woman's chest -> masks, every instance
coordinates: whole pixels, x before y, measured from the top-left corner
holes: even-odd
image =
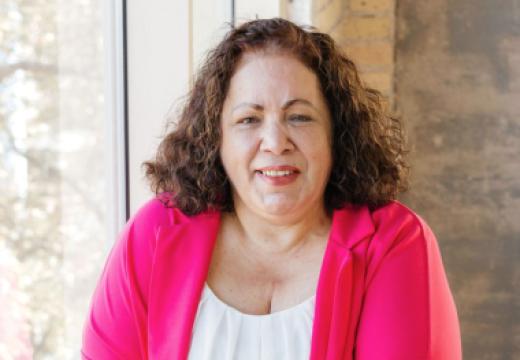
[[[254,253],[245,254],[234,250],[217,248],[213,255],[206,281],[215,294],[225,303],[244,313],[259,315],[272,313],[287,309],[304,301],[315,294],[322,261],[322,253],[320,249],[314,248],[311,253],[301,253],[297,256],[293,256],[256,259]]]

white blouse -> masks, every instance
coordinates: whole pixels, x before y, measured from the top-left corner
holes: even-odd
[[[264,315],[245,314],[225,303],[217,297],[206,283],[205,283],[194,324],[188,360],[265,360],[278,359],[282,360],[303,359],[308,359],[310,354],[312,326],[314,314],[315,294],[303,302],[288,309]]]

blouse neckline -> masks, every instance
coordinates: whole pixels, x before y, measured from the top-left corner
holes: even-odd
[[[299,303],[288,308],[271,313],[267,314],[251,314],[245,313],[226,303],[217,296],[209,286],[207,282],[205,282],[204,287],[208,295],[216,301],[220,306],[224,307],[230,311],[243,317],[250,318],[263,319],[276,317],[286,315],[290,313],[298,311],[311,305],[313,305],[315,298],[316,294],[315,294]]]

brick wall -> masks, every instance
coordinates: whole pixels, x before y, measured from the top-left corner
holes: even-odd
[[[395,0],[314,0],[313,5],[313,25],[322,31],[330,34],[340,45],[345,52],[358,66],[362,78],[368,86],[378,89],[393,102],[394,50],[395,39],[394,35],[395,11]]]

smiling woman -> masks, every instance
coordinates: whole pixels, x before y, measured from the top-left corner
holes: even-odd
[[[285,103],[276,105],[287,115],[303,115],[320,123],[326,122],[325,117],[330,116],[330,146],[332,161],[336,164],[331,171],[324,194],[326,209],[340,208],[346,203],[375,207],[385,204],[407,188],[407,165],[404,158],[406,152],[401,122],[385,112],[379,92],[363,86],[353,62],[338,49],[332,38],[325,34],[289,26],[287,20],[277,20],[252,22],[231,32],[207,57],[202,66],[175,130],[165,137],[160,147],[155,161],[146,163],[147,174],[154,191],[176,193],[175,202],[186,214],[197,214],[213,206],[224,210],[232,210],[234,206],[229,178],[224,169],[220,156],[220,144],[223,139],[223,126],[230,121],[244,124],[262,120],[261,112],[272,111],[272,104],[263,104],[252,90],[261,85],[267,93],[276,89]],[[298,88],[293,98],[277,89],[282,81],[268,83],[270,73],[270,79],[284,75],[283,79],[291,81],[291,89]],[[234,101],[232,119],[224,111],[225,100]],[[240,99],[225,99],[230,90],[237,94],[248,91],[250,95],[242,94]],[[291,60],[287,63],[265,60],[281,57]],[[292,68],[295,63],[301,71],[297,74]],[[248,70],[248,77],[240,74]],[[234,82],[236,88],[230,89]]]
[[[91,313],[85,325],[83,359],[363,359],[420,359],[457,360],[461,358],[460,335],[456,309],[445,274],[435,235],[418,215],[394,199],[406,186],[407,168],[400,121],[384,111],[378,91],[363,87],[353,63],[340,51],[328,35],[300,27],[283,19],[254,20],[231,30],[206,59],[176,127],[162,141],[155,160],[144,164],[156,196],[131,218],[111,254],[94,295]]]

